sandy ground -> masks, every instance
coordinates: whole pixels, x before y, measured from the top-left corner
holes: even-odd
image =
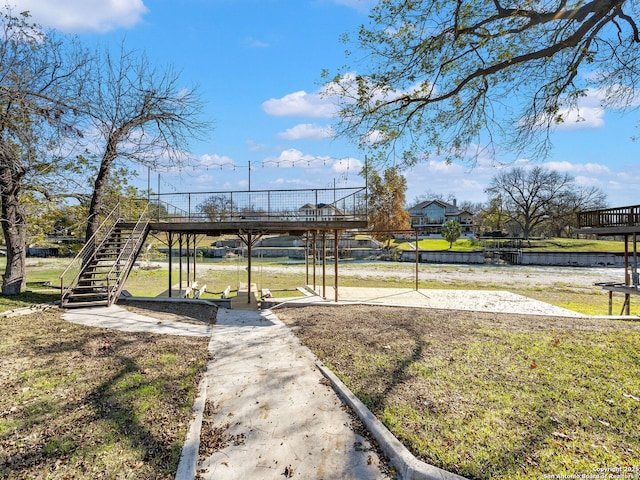
[[[340,286],[338,301],[347,303],[356,302],[441,309],[575,317],[583,315],[514,293],[513,290],[532,288],[569,288],[574,291],[601,291],[597,283],[606,282],[623,282],[625,269],[615,268],[587,268],[492,265],[471,266],[467,265],[426,265],[419,265],[419,278],[421,282],[435,282],[458,287],[451,289],[421,289],[418,293],[410,288],[363,288]],[[384,277],[388,280],[411,281],[415,279],[415,264],[403,263],[382,263],[344,263],[339,266],[339,275],[343,278],[367,279]],[[270,275],[284,273],[294,274],[304,278],[306,267],[302,264],[285,265],[259,265],[253,268],[255,274],[266,278]],[[237,270],[237,265],[203,263],[198,265],[198,270]],[[318,283],[316,290],[319,296],[324,296],[329,301],[336,298],[330,281],[325,291]],[[326,267],[327,275],[333,276],[333,265]],[[309,298],[297,298],[292,302],[308,302]],[[320,275],[321,267],[317,267],[316,274]]]
[[[596,282],[624,282],[624,269],[620,268],[537,267],[533,266],[493,265],[444,265],[422,264],[419,267],[419,279],[449,283],[474,282],[481,286],[495,285],[510,286],[516,285],[527,286],[540,286],[563,285],[592,288]],[[377,263],[345,263],[339,265],[339,275],[360,278],[386,277],[410,280],[415,278],[415,265],[410,263],[381,262]],[[272,273],[290,273],[303,275],[305,271],[305,264],[292,264],[288,265],[274,265],[254,266],[253,272],[265,275]],[[197,265],[197,269],[237,271],[238,265],[202,263]],[[333,275],[333,265],[327,265],[327,275]],[[321,269],[319,264],[316,268],[317,275]],[[167,264],[158,264],[165,268]],[[245,264],[240,268],[246,268]]]

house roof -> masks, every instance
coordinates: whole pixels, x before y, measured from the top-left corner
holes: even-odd
[[[410,208],[409,210],[419,209],[423,209],[427,206],[432,204],[436,204],[446,209],[449,208],[453,208],[457,209],[457,206],[451,204],[444,201],[435,199],[436,200],[429,200],[423,201]]]
[[[330,204],[320,203],[316,205],[314,204],[308,203],[304,205],[298,210],[314,210],[329,209],[341,213],[340,209],[334,205]]]

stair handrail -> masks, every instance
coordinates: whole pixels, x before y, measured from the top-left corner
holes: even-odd
[[[111,233],[118,222],[120,209],[120,203],[118,203],[102,222],[93,234],[63,272],[60,276],[61,294],[61,307],[64,303],[64,299],[76,285],[82,272],[84,266],[88,264],[90,258],[99,250]],[[69,282],[65,287],[65,277],[72,273],[73,277]]]
[[[147,203],[144,208],[125,243],[120,250],[118,257],[114,262],[106,276],[107,280],[108,306],[112,305],[113,301],[118,298],[124,286],[123,278],[126,278],[131,269],[143,242],[146,237],[145,233],[149,224],[149,203]],[[116,286],[112,291],[111,286]],[[116,269],[122,265],[124,267]]]

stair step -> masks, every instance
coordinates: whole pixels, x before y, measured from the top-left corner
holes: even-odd
[[[148,233],[148,230],[137,231],[128,226],[126,228],[112,233],[109,238],[105,238],[97,250],[93,251],[92,256],[84,265],[76,285],[69,289],[62,300],[62,307],[71,308],[86,306],[108,305],[113,299],[114,294],[118,292],[125,280],[124,274],[130,270],[131,266],[128,261],[134,262],[136,258],[130,259],[131,254],[136,253],[130,245],[134,245],[139,249],[139,243],[130,243],[135,237],[135,241],[142,242]]]
[[[107,290],[115,288],[114,287],[114,283],[109,286],[102,284],[88,284],[86,285],[77,285],[70,291],[74,292],[80,290],[95,290],[99,289],[106,292]],[[100,293],[102,292],[98,292],[96,293]]]
[[[91,301],[73,302],[66,302],[63,306],[66,308],[79,308],[91,306],[108,306],[108,300],[99,300],[95,301]]]
[[[77,298],[98,297],[104,297],[108,296],[108,292],[87,292],[83,293],[77,292],[73,292],[68,295],[68,298]]]

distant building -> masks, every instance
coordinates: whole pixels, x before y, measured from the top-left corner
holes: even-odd
[[[441,236],[441,227],[448,221],[456,221],[461,224],[463,237],[474,237],[473,213],[465,210],[459,210],[455,200],[452,204],[439,200],[426,200],[408,209],[410,216],[410,222],[412,229],[416,229],[423,235],[436,237]]]
[[[342,219],[345,213],[335,206],[336,205],[320,203],[316,205],[308,203],[299,208],[299,215],[301,220],[310,222],[317,221],[333,221]]]

